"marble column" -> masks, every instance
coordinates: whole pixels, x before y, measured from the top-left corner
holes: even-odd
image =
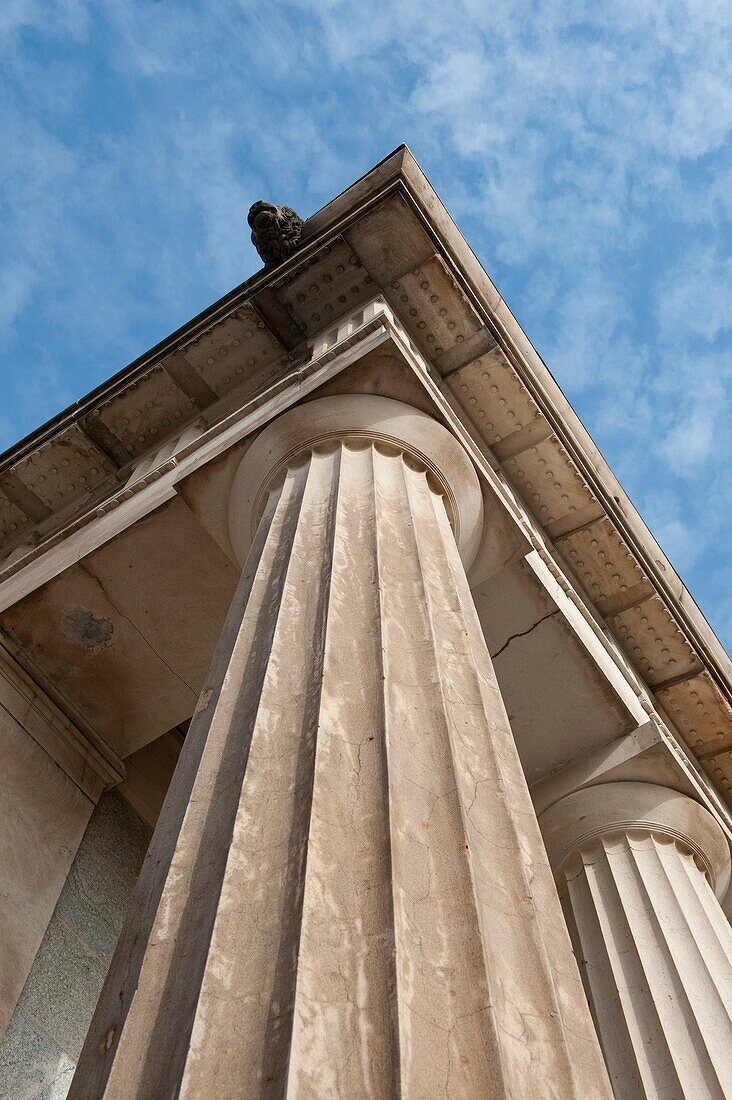
[[[719,903],[729,883],[730,855],[723,831],[709,812],[688,796],[653,784],[624,782],[593,786],[568,795],[542,814],[541,824],[616,1097],[626,1100],[661,1098],[704,1100],[732,1096],[732,931]]]
[[[246,563],[150,852],[70,1094],[79,1098],[378,1098],[609,1097],[609,1086],[543,845],[465,573],[482,531],[482,496],[474,470],[455,438],[433,419],[395,401],[362,396],[326,398],[297,407],[270,425],[251,446],[232,488],[232,543]]]

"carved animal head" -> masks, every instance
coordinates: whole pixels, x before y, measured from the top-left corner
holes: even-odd
[[[303,221],[294,210],[286,206],[279,206],[259,200],[250,209],[248,215],[248,223],[252,231],[251,236],[252,242],[266,266],[278,263],[292,255],[299,246],[301,240]]]

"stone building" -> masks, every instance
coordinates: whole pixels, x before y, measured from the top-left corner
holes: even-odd
[[[729,881],[732,668],[728,657],[408,151],[403,146],[306,221],[262,203],[249,216],[266,266],[211,308],[5,455],[0,470],[0,768],[2,863],[0,890],[0,1094],[7,1097],[136,1100],[223,1098],[687,1098],[732,1097],[731,938],[724,907]]]

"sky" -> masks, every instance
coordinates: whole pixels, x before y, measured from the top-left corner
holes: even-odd
[[[0,7],[0,371],[0,449],[8,447],[245,279],[261,265],[247,237],[246,210],[258,198],[289,204],[305,218],[401,143],[406,142],[728,650],[732,648],[732,141],[732,4],[727,0],[634,0],[627,2],[461,0],[293,0],[289,3],[234,0],[2,0]]]

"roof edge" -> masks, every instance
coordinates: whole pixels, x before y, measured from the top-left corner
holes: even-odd
[[[160,359],[187,343],[296,266],[322,245],[324,238],[337,234],[393,190],[399,189],[419,215],[426,231],[449,261],[454,274],[480,316],[496,338],[559,439],[640,561],[659,593],[663,594],[673,614],[688,632],[728,699],[732,701],[732,661],[707,621],[620,484],[552,374],[517,321],[441,201],[407,145],[402,144],[305,221],[301,246],[291,258],[276,266],[261,269],[107,380],[0,455],[0,471],[15,463],[59,431],[126,386]]]

